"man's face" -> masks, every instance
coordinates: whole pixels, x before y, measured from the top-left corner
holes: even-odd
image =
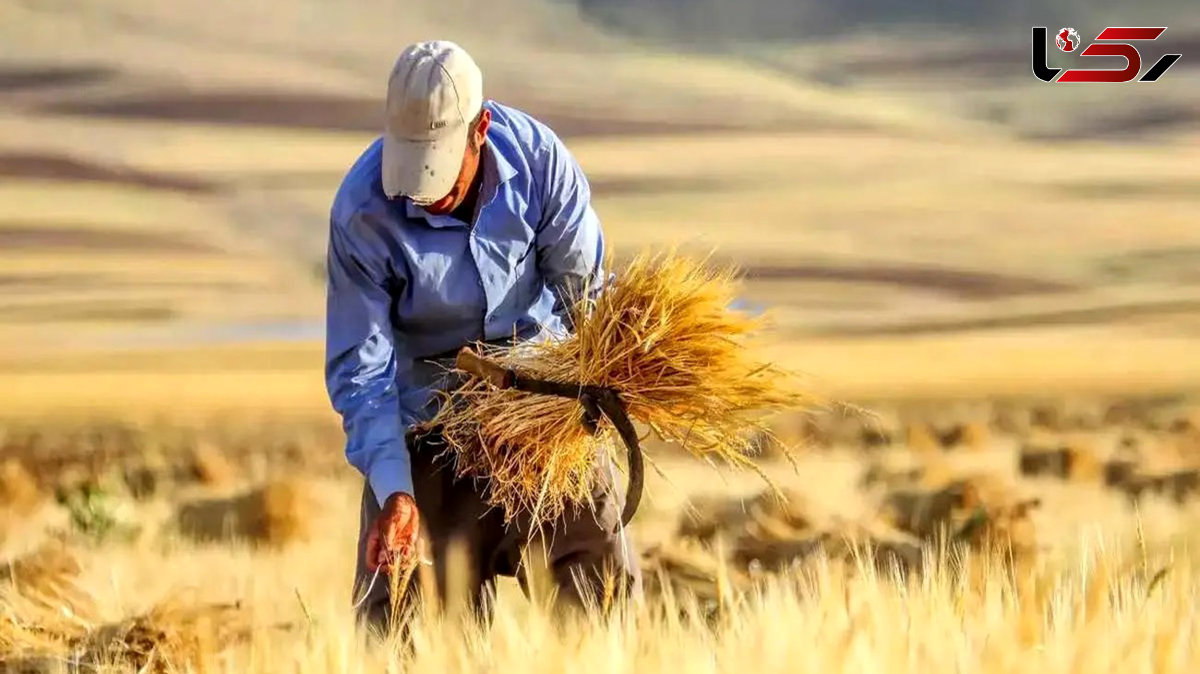
[[[478,121],[471,131],[458,176],[450,192],[445,196],[429,204],[416,204],[432,215],[445,215],[454,211],[465,199],[479,170],[481,153],[487,130],[490,123],[490,110],[484,110],[479,117]]]

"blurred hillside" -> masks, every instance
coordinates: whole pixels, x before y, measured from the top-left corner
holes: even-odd
[[[1040,2],[946,2],[942,0],[918,0],[902,3],[879,0],[852,0],[840,3],[823,0],[749,0],[733,3],[716,0],[576,0],[587,15],[628,33],[701,45],[727,45],[753,41],[792,42],[798,39],[820,39],[867,31],[917,30],[932,36],[964,28],[980,41],[1004,41],[1004,31],[1015,27],[1046,24],[1079,26],[1124,25],[1164,25],[1191,30],[1200,27],[1200,18],[1189,0],[1147,0],[1136,4],[1114,0],[1047,0]]]
[[[684,62],[668,53],[645,49],[590,26],[576,10],[533,0],[508,0],[486,3],[458,0],[413,7],[377,0],[329,3],[318,0],[299,0],[284,7],[264,0],[125,5],[88,0],[66,0],[50,3],[10,3],[3,8],[0,53],[6,61],[6,88],[26,110],[130,118],[249,123],[373,131],[377,128],[380,90],[398,50],[408,42],[438,36],[453,38],[467,47],[486,68],[490,94],[540,113],[569,135],[679,127],[723,128],[790,121],[804,106],[763,85],[751,98],[727,85],[737,80],[718,63]]]
[[[875,340],[878,360],[897,367],[894,345],[962,349],[962,367],[980,367],[971,338],[1057,339],[1081,369],[1094,360],[1069,340],[1088,339],[1106,347],[1127,339],[1183,340],[1129,371],[1160,371],[1164,354],[1180,353],[1200,331],[1200,226],[1200,69],[1197,12],[1184,2],[1138,5],[1136,25],[1159,20],[1171,27],[1162,44],[1142,49],[1148,61],[1171,46],[1185,53],[1180,63],[1155,85],[1081,87],[1044,85],[1028,72],[1029,26],[1060,21],[1087,28],[1126,9],[1054,3],[1046,9],[993,2],[945,9],[934,3],[682,3],[452,0],[415,6],[378,0],[268,2],[264,0],[117,4],[98,0],[22,1],[0,4],[0,346],[19,366],[45,370],[63,347],[142,348],[283,339],[318,344],[324,307],[323,268],[328,208],[341,176],[379,129],[383,86],[398,48],[413,40],[441,37],[464,43],[485,69],[487,95],[535,113],[563,134],[589,174],[611,246],[619,254],[674,243],[736,262],[747,271],[747,303],[773,309],[786,344]],[[32,350],[54,354],[50,361],[25,359]]]
[[[1108,139],[1150,136],[1200,126],[1200,81],[1195,54],[1200,53],[1200,6],[1185,0],[1156,0],[1134,3],[1076,1],[950,3],[926,0],[902,3],[867,0],[832,2],[825,0],[750,0],[734,3],[721,0],[577,0],[588,18],[623,34],[701,54],[724,56],[803,81],[823,83],[838,89],[882,92],[959,117],[1002,126],[1021,136],[1040,139]],[[1108,88],[1048,87],[1029,76],[1031,26],[1076,26],[1087,41],[1108,25],[1168,25],[1168,31],[1157,42],[1138,45],[1147,64],[1166,52],[1186,55],[1152,91],[1116,96]],[[1070,67],[1079,57],[1050,50],[1052,65]]]
[[[318,314],[327,207],[341,175],[379,128],[383,85],[397,50],[410,41],[436,36],[457,39],[472,51],[487,71],[488,95],[531,110],[570,138],[779,128],[801,118],[806,125],[843,127],[913,126],[924,122],[901,107],[856,105],[853,98],[734,64],[641,48],[588,26],[575,11],[530,0],[497,3],[439,2],[418,9],[378,0],[336,4],[305,0],[282,7],[266,0],[129,4],[82,0],[11,2],[0,6],[0,224],[4,322],[17,331],[13,343],[78,340],[83,329],[105,325],[207,324],[221,318],[288,321]]]

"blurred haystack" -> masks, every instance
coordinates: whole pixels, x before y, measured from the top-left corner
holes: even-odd
[[[1103,463],[1103,479],[1105,486],[1117,489],[1122,489],[1131,484],[1137,475],[1137,461],[1133,459],[1117,457]]]
[[[711,494],[691,497],[679,517],[675,534],[678,537],[693,539],[704,542],[710,542],[720,533],[728,529],[741,526],[747,516],[745,503],[722,494]]]
[[[906,429],[906,441],[909,448],[916,453],[931,453],[941,450],[961,448],[977,451],[985,449],[990,441],[990,430],[985,422],[974,420],[939,425],[931,422],[919,421],[909,423]]]
[[[883,488],[889,490],[914,485],[922,481],[926,473],[926,467],[921,465],[901,466],[892,466],[882,461],[872,461],[864,469],[858,483],[860,488],[865,489]]]
[[[33,511],[40,503],[44,496],[35,478],[21,461],[13,458],[0,461],[0,511],[8,511],[17,515],[26,515]]]
[[[799,386],[798,378],[756,357],[750,343],[765,321],[734,308],[739,294],[732,269],[715,269],[671,254],[637,256],[594,300],[574,304],[575,333],[539,343],[488,349],[487,356],[530,376],[552,381],[609,387],[620,393],[632,418],[650,427],[659,436],[704,459],[716,458],[738,466],[751,467],[756,443],[771,432],[762,413],[807,409],[817,401]],[[606,419],[594,437],[580,423],[584,408],[575,400],[497,389],[482,381],[469,381],[451,394],[429,426],[441,429],[456,459],[459,472],[489,479],[489,499],[510,517],[525,512],[537,519],[552,519],[569,503],[586,499],[598,450],[610,447],[615,432]]]
[[[885,521],[902,530],[926,540],[934,539],[945,533],[955,514],[969,507],[975,500],[975,487],[965,481],[957,481],[936,489],[925,489],[915,486],[898,489],[887,495],[882,513]]]
[[[229,645],[247,639],[251,631],[248,616],[240,604],[186,604],[180,601],[168,601],[154,607],[145,613],[117,622],[103,625],[70,639],[69,648],[74,658],[81,662],[110,663],[139,672],[175,672],[192,668],[203,670],[214,656]]]
[[[4,540],[12,529],[34,512],[43,501],[44,495],[34,477],[20,460],[13,458],[0,461],[0,541]]]
[[[991,441],[991,434],[989,426],[985,421],[979,420],[970,420],[958,425],[961,430],[959,437],[962,446],[973,451],[981,451],[987,448]]]
[[[748,511],[749,518],[746,524],[746,533],[763,538],[787,539],[801,532],[811,531],[819,518],[814,507],[803,493],[796,489],[768,490],[762,492],[750,501]]]
[[[191,603],[179,599],[161,603],[142,613],[119,621],[106,623],[92,620],[74,606],[43,608],[19,601],[5,601],[0,612],[0,665],[10,659],[29,669],[53,661],[72,664],[70,671],[121,671],[162,673],[186,671],[206,671],[215,665],[215,657],[231,645],[246,641],[251,634],[249,615],[240,604]]]
[[[1099,451],[1093,444],[1084,440],[1078,440],[1070,443],[1064,448],[1067,459],[1067,480],[1083,482],[1092,482],[1102,480],[1104,475],[1104,463]]]
[[[8,426],[0,423],[0,464],[11,458],[21,462],[46,492],[71,492],[91,483],[123,479],[123,489],[136,498],[149,497],[178,486],[198,483],[209,486],[225,487],[248,477],[261,479],[265,474],[321,474],[344,467],[344,462],[324,450],[330,440],[341,436],[340,426],[323,415],[290,415],[274,418],[243,409],[235,414],[219,413],[203,420],[203,432],[191,421],[175,420],[151,423],[97,419],[65,420]]]
[[[297,480],[281,480],[270,483],[234,497],[197,500],[182,504],[178,509],[176,519],[181,533],[196,540],[209,542],[242,539],[278,546],[309,538],[313,521],[319,507],[305,483]]]
[[[232,483],[237,473],[236,469],[224,453],[211,443],[200,442],[191,451],[190,460],[192,476],[200,483],[209,486],[224,486]]]
[[[830,444],[828,434],[815,414],[809,413],[784,414],[772,424],[772,432],[765,435],[763,439],[767,450],[764,454],[764,458],[788,458],[790,449],[793,452],[818,448],[828,448]]]
[[[1135,473],[1120,487],[1132,501],[1136,502],[1148,495],[1155,495],[1173,500],[1177,505],[1183,505],[1192,497],[1200,494],[1200,469],[1183,469],[1171,471],[1142,473]]]
[[[1030,426],[1034,429],[1041,429],[1054,432],[1066,430],[1062,405],[1048,402],[1031,405],[1029,414]]]
[[[1096,448],[1084,440],[1075,439],[1057,446],[1048,446],[1040,444],[1030,444],[1022,447],[1018,459],[1018,470],[1021,475],[1028,477],[1050,476],[1065,480],[1085,482],[1090,481],[1100,481],[1105,474],[1104,462]]]
[[[939,452],[921,453],[895,453],[871,459],[863,469],[857,485],[864,490],[888,493],[906,488],[941,486],[955,478],[957,472],[946,457]]]
[[[813,416],[813,420],[822,423],[823,427],[820,434],[826,446],[846,447],[871,452],[882,450],[893,445],[902,433],[903,429],[894,410],[885,408],[873,407],[869,409],[855,405],[837,402],[836,408],[831,408],[819,416]]]
[[[940,442],[935,434],[929,424],[921,422],[913,422],[908,425],[906,431],[906,444],[911,451],[918,454],[929,454],[940,450]]]
[[[72,549],[60,539],[52,539],[39,547],[0,566],[0,589],[12,591],[24,597],[34,604],[47,607],[72,606],[76,610],[92,610],[89,597],[75,582],[82,569],[78,558]]]
[[[821,558],[837,563],[869,563],[883,569],[899,568],[908,572],[919,567],[922,556],[919,540],[895,528],[882,523],[867,525],[844,521],[817,511],[800,492],[767,490],[748,500],[711,497],[693,501],[692,508],[681,516],[675,541],[691,546],[693,558],[699,549],[709,556],[716,556],[732,569],[754,578],[760,573],[782,571],[809,560]],[[676,558],[669,569],[676,569],[683,563]],[[690,578],[694,580],[695,572],[682,572]]]
[[[886,494],[878,514],[872,518],[852,522],[816,510],[800,493],[767,491],[747,499],[708,497],[696,498],[682,515],[670,545],[656,547],[647,559],[653,572],[663,576],[673,592],[690,591],[708,600],[739,588],[743,579],[754,581],[764,574],[807,568],[817,560],[853,573],[873,569],[879,573],[905,575],[924,572],[937,551],[971,550],[985,560],[970,567],[976,570],[1000,567],[1012,572],[1027,569],[1037,558],[1039,540],[1032,516],[1040,501],[1022,498],[1009,483],[991,475],[953,475],[946,466],[934,465],[930,471],[917,470],[901,476]],[[880,461],[875,465],[878,471],[897,470]],[[875,483],[886,485],[886,477]]]
[[[1032,418],[1032,412],[1028,406],[1014,400],[999,400],[994,402],[991,407],[990,427],[1001,434],[1022,437],[1027,436],[1033,427]]]
[[[885,520],[900,529],[928,543],[944,543],[963,544],[1014,563],[1030,563],[1037,554],[1038,543],[1032,513],[1040,504],[1040,500],[1020,498],[1009,485],[989,476],[972,476],[956,479],[936,489],[898,489],[887,497],[883,510]]]
[[[822,535],[822,555],[831,562],[846,567],[851,571],[868,568],[889,574],[895,572],[904,575],[922,570],[926,552],[923,541],[882,521],[863,523],[842,523],[836,530]]]
[[[716,544],[719,537],[721,547],[727,548],[731,562],[739,569],[785,567],[795,560],[807,557],[821,549],[821,538],[818,529],[818,517],[804,495],[797,491],[768,489],[747,500],[709,498],[695,501],[681,516],[676,536],[708,544]]]
[[[704,497],[693,497],[681,515],[676,532],[678,536],[710,542],[720,533],[739,532],[771,538],[786,538],[798,532],[811,529],[813,525],[812,508],[803,494],[795,490],[781,490],[767,489],[748,500],[734,499],[727,496],[715,495]]]
[[[693,596],[703,601],[719,601],[733,592],[744,590],[751,586],[751,579],[746,573],[727,564],[720,555],[711,548],[684,539],[645,548],[642,553],[641,563],[647,594],[655,595]]]
[[[213,656],[230,645],[247,638],[250,633],[249,613],[239,605],[196,602],[194,596],[178,595],[139,614],[113,622],[106,622],[88,590],[76,580],[82,568],[73,551],[62,540],[54,540],[0,568],[0,672],[10,664],[32,671],[59,671],[42,669],[46,663],[70,663],[70,671],[124,671],[153,672],[205,671]]]

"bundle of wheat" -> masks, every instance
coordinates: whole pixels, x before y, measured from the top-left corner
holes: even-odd
[[[765,413],[814,407],[818,399],[802,387],[798,376],[754,357],[753,340],[765,319],[733,308],[738,298],[735,269],[712,267],[670,252],[637,256],[594,299],[573,304],[574,332],[568,335],[516,346],[486,348],[486,355],[529,376],[555,382],[605,387],[619,392],[631,418],[644,424],[666,441],[678,443],[694,455],[750,467],[755,443],[770,432]],[[581,425],[582,405],[576,400],[497,389],[486,382],[472,380],[450,393],[430,425],[442,431],[456,459],[459,472],[488,478],[491,503],[503,507],[510,519],[523,511],[537,518],[554,518],[568,503],[588,496],[597,455],[609,444],[614,429],[605,421],[594,436]]]
[[[282,546],[308,538],[311,532],[311,523],[320,506],[310,495],[310,487],[303,482],[292,478],[274,481],[231,497],[194,500],[181,504],[176,513],[176,521],[181,533],[190,538],[204,542],[212,542],[233,539],[246,539],[273,546]]]
[[[71,640],[69,648],[75,661],[86,663],[110,663],[145,672],[172,672],[194,667],[202,668],[208,658],[232,643],[247,639],[250,634],[248,615],[240,604],[188,604],[178,601],[169,601],[155,606],[145,613],[117,622],[102,625]]]
[[[251,637],[250,613],[240,604],[201,603],[178,598],[154,605],[147,611],[121,620],[106,622],[96,618],[93,611],[84,611],[71,602],[52,607],[29,601],[21,594],[0,594],[0,671],[7,658],[20,662],[55,661],[69,666],[69,671],[128,671],[151,672],[205,671],[213,664],[210,659],[232,645],[243,642]]]

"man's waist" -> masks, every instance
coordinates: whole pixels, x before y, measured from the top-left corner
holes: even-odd
[[[453,349],[412,359],[412,377],[415,383],[423,387],[444,389],[453,388],[457,382],[453,372],[457,356],[462,347],[468,344],[463,344]],[[471,344],[486,344],[492,346],[509,346],[515,342],[524,341],[520,336],[515,340],[511,338],[472,342]]]
[[[413,363],[447,364],[452,365],[460,350],[469,344],[463,344],[442,352],[419,357],[413,359]],[[507,346],[512,344],[514,340],[510,339],[504,339],[502,340],[490,340],[474,342],[469,343],[472,345],[480,343],[495,346]]]

